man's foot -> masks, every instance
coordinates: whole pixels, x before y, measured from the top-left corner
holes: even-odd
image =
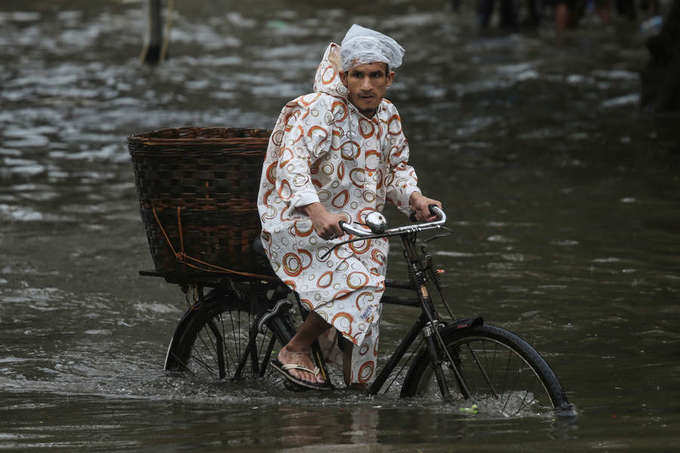
[[[287,347],[283,347],[280,351],[277,357],[279,361],[289,374],[293,377],[303,382],[306,382],[310,384],[325,384],[324,380],[315,364],[312,360],[308,352],[290,351]]]
[[[291,340],[280,350],[276,359],[271,362],[274,368],[290,381],[302,386],[321,390],[333,388],[318,369],[310,356],[311,346],[330,326],[322,317],[312,311],[308,315]]]
[[[338,344],[338,331],[334,328],[330,328],[328,331],[320,335],[318,339],[318,342],[325,360],[326,364],[334,366],[341,369],[342,368],[343,356]]]
[[[281,374],[285,379],[286,387],[292,390],[304,390],[308,389],[321,390],[330,390],[332,387],[327,384],[322,384],[314,382],[311,382],[297,378],[291,374],[291,370],[296,371],[301,371],[306,373],[310,373],[314,375],[318,375],[318,367],[313,370],[302,366],[294,364],[282,364],[277,358],[271,361],[271,367]]]

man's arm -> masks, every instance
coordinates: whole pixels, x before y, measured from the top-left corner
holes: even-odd
[[[279,129],[283,132],[281,143],[277,148],[276,164],[273,174],[273,182],[267,172],[267,177],[275,186],[276,192],[282,201],[286,203],[291,212],[295,209],[305,212],[304,207],[311,204],[320,204],[318,194],[312,180],[311,167],[318,158],[329,150],[331,141],[327,139],[331,133],[330,127],[326,124],[323,118],[318,118],[309,114],[311,106],[302,107],[296,102],[284,109],[286,114],[284,122]],[[326,105],[321,105],[316,108],[323,109]]]

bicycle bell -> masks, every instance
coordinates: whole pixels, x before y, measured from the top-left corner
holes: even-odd
[[[365,224],[369,227],[372,232],[377,233],[382,233],[386,230],[387,226],[387,222],[384,216],[380,213],[374,210],[365,216]]]

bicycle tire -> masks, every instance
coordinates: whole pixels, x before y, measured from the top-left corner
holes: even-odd
[[[186,312],[178,325],[168,348],[165,365],[165,371],[188,373],[201,380],[240,379],[250,379],[268,376],[271,372],[268,359],[275,358],[279,346],[287,343],[292,336],[291,330],[280,316],[274,317],[267,323],[268,327],[263,334],[257,330],[257,323],[261,315],[250,304],[231,291],[222,289],[213,291],[200,302]],[[255,338],[251,344],[251,334]]]
[[[454,363],[470,393],[466,398],[447,357],[443,357],[442,370],[454,400],[472,399],[476,404],[493,412],[499,410],[505,416],[540,415],[549,412],[572,415],[573,409],[554,372],[542,356],[528,343],[517,335],[507,330],[489,325],[479,325],[462,328],[454,324],[439,331]],[[401,393],[401,397],[421,397],[443,400],[427,348],[423,348],[417,355],[405,378]]]

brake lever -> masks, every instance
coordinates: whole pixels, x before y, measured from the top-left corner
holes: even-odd
[[[323,260],[331,253],[337,248],[343,245],[354,242],[371,239],[384,237],[378,234],[373,234],[375,235],[364,236],[346,240],[336,244],[332,247],[326,252],[320,256],[320,259]]]
[[[425,239],[422,239],[423,242],[428,243],[435,240],[446,237],[450,236],[454,233],[453,232],[450,228],[442,226],[441,229],[445,230],[445,232],[443,233],[436,234],[432,236]]]
[[[358,222],[354,222],[354,224],[368,227],[372,234],[366,234],[363,232],[356,231],[354,234],[361,233],[362,235],[336,244],[326,252],[320,256],[320,259],[324,259],[338,247],[349,243],[382,237],[380,232],[375,231],[374,229],[381,229],[381,224],[387,224],[381,213],[375,213],[379,215],[372,223],[367,222],[366,224]],[[352,234],[351,230],[353,227],[348,232],[343,226],[349,223],[342,220],[338,222],[341,229],[347,234]]]

